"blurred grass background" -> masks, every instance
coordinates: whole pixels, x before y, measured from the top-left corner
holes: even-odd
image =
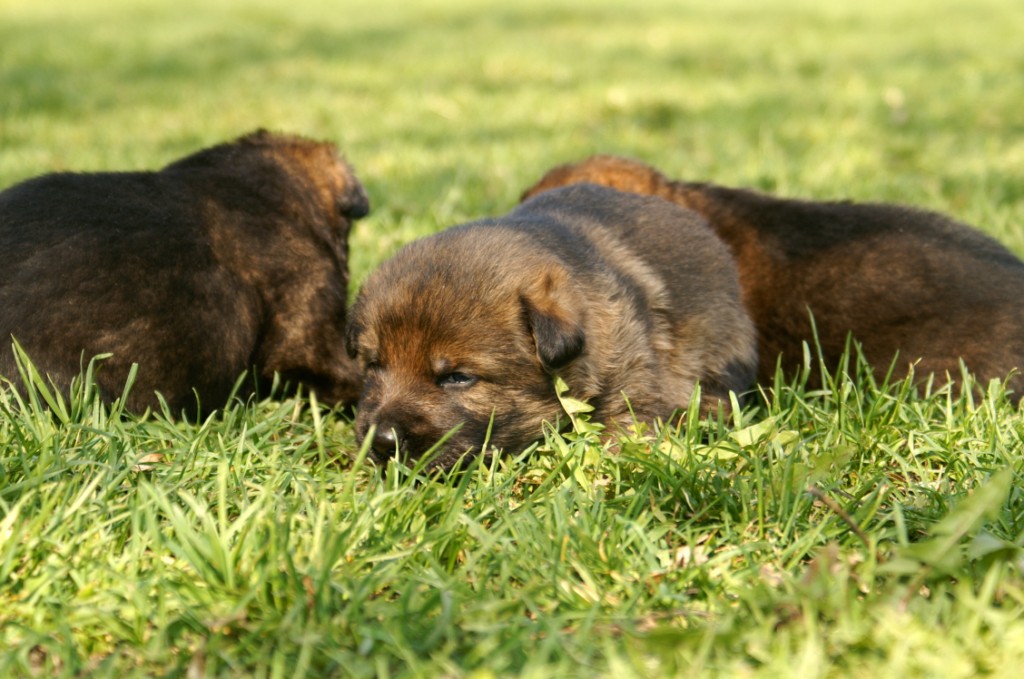
[[[0,185],[50,170],[150,169],[197,149],[260,126],[334,140],[356,166],[373,195],[376,211],[357,237],[356,278],[401,240],[458,220],[505,211],[548,166],[600,151],[635,155],[676,176],[759,188],[808,197],[901,201],[939,209],[984,226],[1024,253],[1024,237],[1010,225],[1022,223],[1024,131],[1021,113],[1024,12],[1007,0],[964,0],[822,3],[809,0],[689,2],[654,0],[638,3],[527,0],[513,4],[448,0],[356,2],[202,2],[1,0],[0,69]]]

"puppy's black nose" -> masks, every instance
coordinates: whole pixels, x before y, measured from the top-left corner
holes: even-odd
[[[381,423],[378,427],[375,432],[371,447],[375,455],[380,458],[385,459],[390,457],[394,454],[401,439],[399,433],[393,425]]]

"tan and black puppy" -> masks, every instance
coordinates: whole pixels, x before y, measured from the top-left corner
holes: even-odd
[[[259,131],[183,158],[156,172],[49,174],[15,185],[0,194],[0,374],[18,382],[12,347],[13,335],[40,369],[64,390],[92,355],[112,353],[97,373],[105,399],[119,395],[132,364],[139,364],[138,376],[127,403],[135,411],[157,403],[154,392],[161,392],[173,410],[220,408],[243,371],[269,381],[276,371],[286,380],[311,386],[325,402],[354,402],[362,386],[358,370],[342,348],[346,318],[348,234],[352,221],[368,213],[368,200],[362,187],[332,144]]]
[[[842,356],[848,334],[852,333],[879,376],[887,372],[898,351],[897,376],[906,375],[911,362],[917,361],[915,375],[959,378],[959,359],[980,379],[1004,378],[1014,369],[1024,369],[1024,263],[1000,244],[972,228],[935,213],[897,205],[785,200],[746,190],[670,180],[651,167],[632,159],[598,155],[582,162],[556,167],[524,193],[524,199],[561,186],[587,181],[634,193],[658,196],[700,213],[730,248],[737,262],[744,303],[757,327],[761,382],[770,384],[779,356],[787,373],[793,374],[802,363],[802,342],[814,345],[809,310],[813,315],[824,360],[834,369]],[[1008,384],[1018,402],[1024,393],[1024,377],[1017,373]]]
[[[478,454],[486,443],[495,448],[516,452],[541,437],[543,422],[557,423],[563,415],[552,383],[556,373],[566,381],[573,397],[591,402],[596,419],[612,425],[633,422],[624,395],[640,421],[666,418],[689,404],[696,382],[701,383],[702,407],[713,408],[750,385],[757,370],[753,328],[740,303],[735,269],[727,250],[695,213],[654,198],[635,196],[595,186],[578,186],[546,193],[502,217],[465,224],[409,244],[370,275],[359,294],[351,316],[347,346],[368,372],[355,423],[360,439],[376,426],[372,448],[379,459],[400,451],[417,458],[457,426],[434,464],[449,467],[464,453]]]

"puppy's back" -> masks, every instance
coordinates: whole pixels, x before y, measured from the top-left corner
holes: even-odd
[[[670,180],[652,167],[635,160],[611,156],[595,156],[582,162],[556,167],[523,193],[525,199],[560,186],[586,181],[665,199],[699,212],[730,249],[738,265],[744,304],[757,325],[762,383],[771,384],[779,357],[786,372],[795,373],[802,366],[803,344],[819,347],[829,370],[837,368],[850,335],[860,343],[878,375],[882,378],[896,355],[895,375],[904,376],[911,362],[917,361],[916,374],[958,377],[960,358],[982,379],[1005,377],[1012,369],[1024,370],[1024,263],[1001,244],[976,229],[936,213],[899,205],[797,200],[713,184]],[[1024,376],[1019,372],[1009,383],[1018,401],[1024,391]]]
[[[740,295],[736,267],[725,244],[713,234],[704,218],[695,212],[658,198],[627,193],[589,184],[577,184],[539,194],[525,202],[507,216],[511,220],[523,213],[526,217],[521,228],[533,231],[539,243],[554,237],[576,247],[597,248],[613,267],[622,265],[625,259],[618,250],[624,249],[650,269],[671,292],[671,307],[682,317],[717,303],[727,310]],[[532,222],[529,217],[538,212],[556,215],[563,234],[547,225]],[[582,269],[588,266],[587,259],[581,258],[575,264]]]
[[[238,375],[236,354],[254,343],[254,335],[239,323],[225,322],[225,311],[238,318],[255,317],[255,302],[237,294],[237,287],[217,262],[208,239],[202,238],[197,225],[202,224],[196,198],[156,173],[55,174],[32,179],[0,193],[0,249],[11,262],[0,271],[0,376],[17,376],[12,337],[23,346],[42,371],[64,389],[93,355],[110,352],[115,354],[100,371],[99,382],[107,399],[121,388],[131,362],[144,362],[131,407],[152,403],[152,390],[159,389],[167,395],[173,408],[182,406],[190,399],[190,386],[218,382],[228,386],[221,393],[204,393],[212,400],[222,399]],[[206,362],[205,375],[188,368]],[[221,334],[215,343],[209,339],[214,327]]]

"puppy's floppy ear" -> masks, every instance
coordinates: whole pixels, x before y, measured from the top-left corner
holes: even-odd
[[[538,358],[546,371],[554,372],[566,366],[581,354],[585,346],[585,336],[582,319],[583,311],[579,300],[569,282],[568,272],[560,266],[553,265],[546,268],[540,276],[521,291],[520,296],[529,328],[534,338]]]
[[[354,323],[350,322],[346,324],[345,338],[344,336],[346,352],[350,358],[355,359],[358,354],[358,338],[361,333],[361,329]]]
[[[338,205],[340,213],[345,217],[352,220],[360,219],[369,214],[370,206],[367,194],[364,188],[351,171],[349,171],[342,191],[338,198]]]
[[[364,330],[363,324],[361,320],[361,306],[357,300],[356,305],[350,310],[346,324],[344,336],[344,341],[347,354],[350,358],[355,359],[358,354],[358,347],[359,339]]]

